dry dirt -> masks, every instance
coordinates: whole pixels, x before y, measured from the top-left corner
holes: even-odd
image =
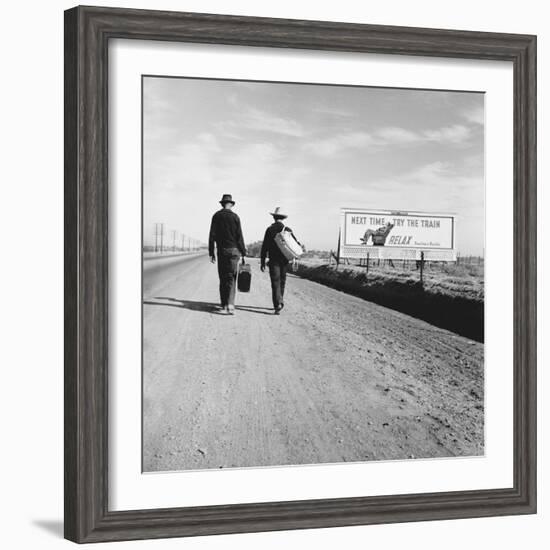
[[[143,349],[143,471],[179,470],[479,455],[483,455],[483,345],[406,315],[295,276],[288,276],[284,314],[275,317],[271,310],[269,276],[260,272],[257,260],[249,260],[254,268],[251,293],[238,293],[236,316],[221,315],[217,310],[217,269],[203,256],[157,264],[144,270]]]

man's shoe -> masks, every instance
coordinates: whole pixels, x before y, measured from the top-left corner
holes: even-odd
[[[234,306],[228,306],[227,308],[227,312],[229,315],[233,315],[235,314],[235,310]]]
[[[279,304],[275,309],[275,315],[280,315],[281,310],[283,309],[283,305],[281,304]]]

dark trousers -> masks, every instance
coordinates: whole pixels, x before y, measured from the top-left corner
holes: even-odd
[[[280,305],[284,305],[284,292],[285,288],[288,263],[276,262],[269,260],[269,272],[271,281],[273,305],[275,309]]]
[[[219,249],[217,255],[218,261],[219,287],[221,306],[224,307],[230,305],[234,305],[235,301],[236,280],[238,271],[239,260],[241,255],[237,248],[225,248]]]

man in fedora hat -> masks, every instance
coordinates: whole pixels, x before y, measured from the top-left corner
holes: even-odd
[[[264,272],[266,265],[266,257],[269,257],[268,267],[271,281],[273,306],[276,314],[279,315],[284,306],[284,294],[286,282],[286,278],[289,260],[283,254],[275,241],[275,236],[279,233],[284,230],[289,232],[299,245],[303,247],[299,242],[290,228],[284,225],[282,221],[288,217],[279,206],[271,213],[275,222],[267,228],[265,233],[261,251],[261,271]]]
[[[219,202],[223,207],[213,215],[211,225],[209,237],[209,253],[212,263],[216,263],[216,257],[214,251],[214,244],[216,245],[217,253],[220,298],[222,311],[228,314],[234,315],[235,288],[238,266],[240,258],[246,256],[246,251],[239,217],[232,209],[235,203],[230,194],[224,194]]]

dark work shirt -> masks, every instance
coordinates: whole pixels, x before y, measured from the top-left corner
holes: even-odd
[[[216,244],[218,251],[223,248],[237,248],[242,255],[246,255],[246,250],[243,237],[240,220],[237,214],[229,209],[222,209],[213,214],[209,237],[209,252],[210,256],[214,256],[214,243]]]
[[[290,231],[294,239],[300,244],[288,226],[284,226],[279,220],[267,228],[265,233],[261,251],[261,264],[265,264],[266,256],[268,256],[271,261],[284,264],[288,263],[288,261],[279,248],[274,239],[277,233],[281,232],[284,227],[286,231]]]

